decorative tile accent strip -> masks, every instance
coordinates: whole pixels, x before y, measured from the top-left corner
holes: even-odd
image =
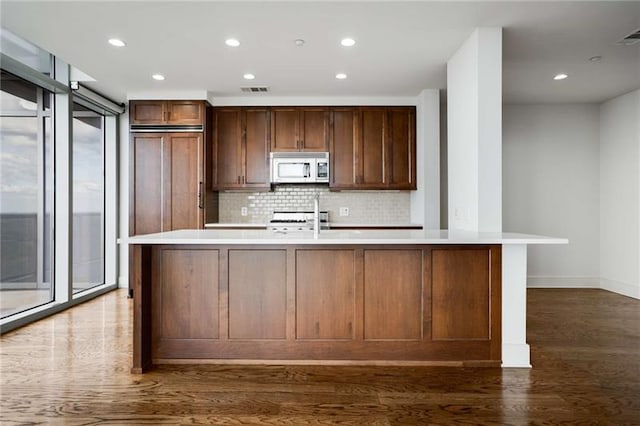
[[[329,211],[330,222],[337,223],[389,224],[410,222],[410,191],[358,191],[330,192],[328,187],[320,185],[277,185],[272,192],[219,192],[219,222],[224,223],[265,223],[269,221],[274,210],[283,210],[298,211],[313,210],[313,199],[316,194],[320,194],[320,210]],[[348,207],[350,212],[348,217],[339,216],[339,207]],[[247,207],[248,216],[241,216],[241,207]]]

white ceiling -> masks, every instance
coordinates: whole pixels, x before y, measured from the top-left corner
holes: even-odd
[[[446,89],[446,62],[477,26],[500,26],[504,28],[504,99],[508,102],[600,102],[640,87],[640,43],[633,46],[619,46],[614,43],[640,27],[640,1],[513,2],[353,1],[349,2],[311,1],[265,2],[174,1],[110,2],[4,1],[0,3],[1,26],[55,54],[94,78],[89,86],[120,101],[135,93],[208,91],[213,98],[242,96],[240,86],[266,85],[271,88],[270,96],[415,96],[423,89]],[[106,43],[111,36],[126,40],[127,47],[118,49]],[[346,35],[357,39],[356,47],[344,48],[338,42]],[[228,36],[241,40],[240,48],[230,48],[223,43]],[[551,79],[558,72],[566,72],[571,77],[559,82]],[[166,80],[158,83],[150,78],[153,73],[164,73]],[[241,77],[246,71],[255,74],[256,80],[246,81]],[[337,72],[346,72],[349,79],[340,81],[334,78]],[[294,39],[306,39],[304,47],[295,46]],[[588,60],[595,54],[603,57],[597,64]]]

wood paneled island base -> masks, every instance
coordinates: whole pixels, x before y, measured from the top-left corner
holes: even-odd
[[[343,245],[295,245],[133,244],[130,273],[134,292],[134,355],[132,373],[146,372],[153,364],[174,363],[279,363],[422,364],[501,366],[501,245]]]

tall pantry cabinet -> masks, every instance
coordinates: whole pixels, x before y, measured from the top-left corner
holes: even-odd
[[[207,175],[211,171],[211,158],[210,145],[211,132],[206,125],[206,115],[211,113],[205,101],[130,101],[130,235],[137,235],[181,229],[200,229],[204,227],[204,223],[217,221],[217,193],[211,191]],[[173,104],[178,104],[183,110],[199,112],[191,114],[182,121],[177,118],[177,114],[160,113],[155,120],[152,113],[148,115],[150,103],[156,109],[170,111]],[[141,111],[147,112],[143,121],[139,116]],[[167,117],[172,117],[169,127]]]

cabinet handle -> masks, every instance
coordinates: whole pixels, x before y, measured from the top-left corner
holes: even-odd
[[[198,187],[198,207],[199,209],[203,209],[204,208],[203,203],[203,183],[204,182],[200,181]]]

